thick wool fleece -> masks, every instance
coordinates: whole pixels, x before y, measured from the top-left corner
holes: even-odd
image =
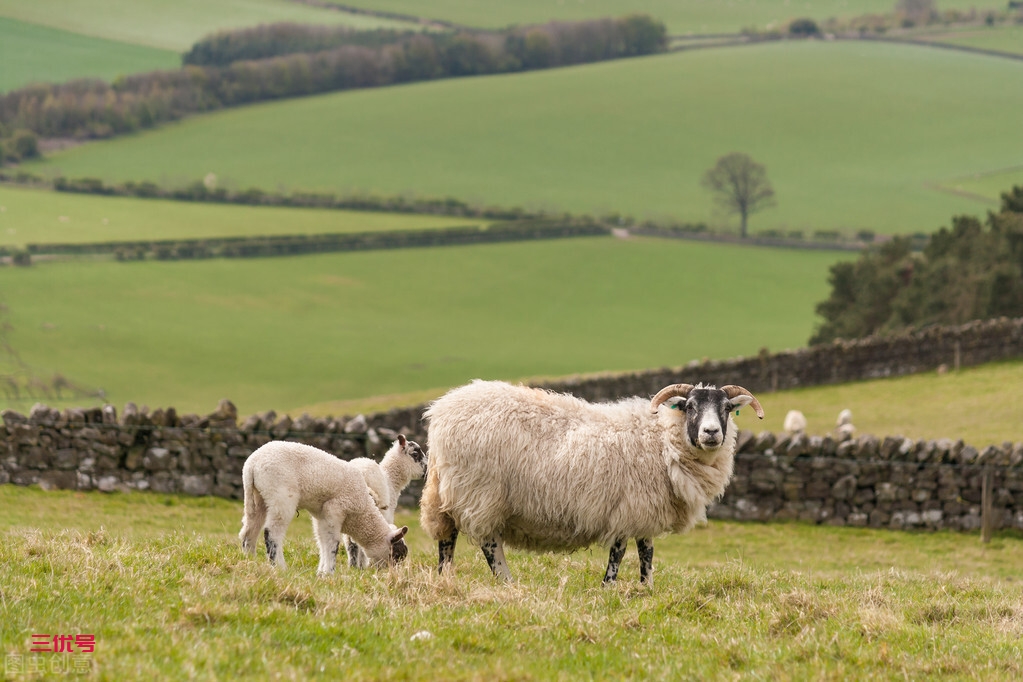
[[[665,405],[652,414],[649,400],[629,399],[614,403],[593,404],[570,396],[499,382],[477,381],[453,390],[433,403],[425,414],[429,422],[430,466],[421,504],[421,525],[435,539],[449,538],[453,527],[477,540],[497,534],[508,544],[531,550],[573,550],[597,543],[607,545],[624,538],[650,538],[669,532],[684,532],[706,518],[706,506],[722,494],[733,471],[736,429],[730,415],[724,445],[711,456],[688,443],[684,412]]]

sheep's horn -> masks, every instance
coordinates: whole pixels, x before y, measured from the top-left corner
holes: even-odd
[[[765,415],[762,406],[753,394],[746,389],[742,387],[734,385],[727,385],[720,388],[726,393],[730,400],[731,399],[739,395],[745,395],[752,398],[751,406],[759,418],[763,419]]]
[[[669,398],[678,396],[687,397],[689,393],[695,386],[681,383],[668,386],[660,390],[653,398],[651,402],[651,410],[656,413],[660,405]]]

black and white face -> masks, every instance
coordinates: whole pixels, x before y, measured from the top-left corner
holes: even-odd
[[[419,465],[421,477],[425,478],[428,466],[428,455],[417,442],[405,439],[404,435],[399,435],[399,444],[405,454],[412,459],[415,463]]]
[[[721,447],[725,441],[729,422],[729,412],[748,404],[753,400],[748,396],[740,395],[733,399],[729,399],[726,393],[718,388],[693,388],[686,398],[673,398],[668,401],[671,408],[685,411],[687,436],[691,444],[705,451],[712,452]]]

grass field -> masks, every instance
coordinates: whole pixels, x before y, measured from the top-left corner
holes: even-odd
[[[518,0],[512,3],[496,0],[375,0],[338,0],[339,4],[444,20],[472,26],[498,28],[513,24],[534,24],[551,20],[572,21],[610,16],[621,16],[632,13],[647,13],[665,22],[670,33],[734,33],[746,28],[763,28],[785,25],[792,18],[809,17],[819,21],[832,17],[847,17],[872,13],[890,13],[894,11],[894,3],[887,0],[756,0],[559,0]],[[938,10],[988,7],[1002,9],[1003,5],[995,0],[938,0]]]
[[[1023,25],[1003,24],[991,27],[981,26],[953,30],[929,32],[924,35],[914,36],[924,40],[989,50],[993,50],[1012,54],[1023,55]]]
[[[21,246],[30,243],[82,243],[112,241],[242,236],[402,230],[484,224],[485,221],[439,216],[350,211],[264,207],[84,195],[0,185],[0,245]]]
[[[770,430],[780,434],[785,414],[791,409],[799,409],[807,416],[809,434],[825,435],[834,428],[838,413],[847,407],[852,410],[858,434],[899,435],[916,439],[950,438],[959,439],[979,448],[1008,441],[1015,443],[1023,442],[1023,397],[1018,389],[1023,383],[1023,361],[990,364],[941,375],[934,373],[769,393],[758,396],[768,416],[760,424],[744,423],[745,428]]]
[[[108,401],[120,407],[127,401],[207,414],[222,397],[234,400],[243,414],[274,408],[279,412],[318,402],[451,386],[476,377],[509,378],[680,365],[694,358],[755,354],[762,345],[777,349],[802,346],[813,330],[813,304],[825,296],[827,267],[842,255],[826,252],[790,251],[647,239],[584,238],[546,242],[339,254],[274,259],[128,263],[74,262],[41,264],[31,268],[0,268],[0,286],[13,328],[11,343],[44,379],[57,372],[79,383],[104,388]]]
[[[316,555],[305,517],[292,524],[286,546],[290,568],[277,572],[263,560],[245,557],[237,545],[240,503],[155,495],[110,495],[42,491],[0,486],[5,515],[0,520],[0,556],[7,576],[0,588],[0,636],[7,665],[30,662],[34,633],[95,635],[95,651],[78,659],[94,678],[307,679],[313,677],[355,679],[737,679],[914,679],[1013,680],[1022,675],[1023,591],[1018,576],[1023,540],[1007,534],[984,546],[976,536],[715,522],[688,535],[658,539],[655,587],[639,587],[634,549],[628,551],[618,585],[606,589],[598,583],[606,557],[601,548],[565,556],[510,552],[509,563],[518,581],[510,586],[495,583],[478,551],[460,542],[453,575],[440,577],[434,573],[434,551],[410,513],[397,518],[410,526],[410,560],[392,570],[360,573],[341,566],[332,577],[315,578]],[[40,654],[43,665],[72,666],[71,654]]]
[[[110,41],[28,23],[0,16],[0,62],[4,65],[0,72],[0,93],[36,82],[62,82],[78,78],[98,78],[109,81],[120,75],[162,69],[177,68],[180,64],[180,55],[172,51]]]
[[[63,0],[0,0],[0,17],[6,17],[82,35],[177,52],[187,51],[197,39],[216,31],[284,21],[314,24],[344,24],[359,28],[402,25],[401,23],[364,15],[356,15],[285,0],[77,0],[70,2]],[[38,44],[35,49],[43,51],[45,47]]]
[[[211,171],[241,187],[361,190],[457,197],[481,203],[560,208],[578,212],[620,211],[641,217],[670,215],[687,221],[737,222],[717,211],[699,179],[719,155],[740,149],[765,164],[777,194],[777,207],[752,216],[751,230],[871,229],[883,233],[931,232],[961,213],[981,214],[997,205],[997,191],[987,202],[933,189],[948,179],[1015,166],[1023,155],[1023,139],[1013,135],[1023,103],[1023,90],[1005,86],[1023,77],[1023,62],[922,47],[886,44],[803,42],[698,51],[517,75],[462,79],[336,94],[243,108],[199,117],[140,135],[83,145],[26,166],[30,171],[113,180],[195,180]]]

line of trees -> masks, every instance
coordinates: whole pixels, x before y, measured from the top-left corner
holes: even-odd
[[[951,228],[944,228],[930,237],[921,252],[914,252],[911,238],[898,237],[865,252],[855,262],[842,262],[831,266],[829,279],[832,289],[829,298],[817,305],[816,311],[824,319],[809,343],[814,344],[829,342],[837,338],[858,338],[875,333],[934,324],[960,324],[971,320],[1023,315],[1023,185],[1002,194],[1001,211],[989,214],[984,222],[972,216],[954,217]]]
[[[132,132],[196,113],[268,100],[334,91],[450,77],[522,71],[661,52],[667,45],[665,24],[641,14],[622,18],[548,24],[489,32],[395,34],[395,42],[387,43],[382,32],[372,32],[379,44],[358,44],[356,39],[330,50],[288,53],[263,59],[231,61],[224,66],[189,64],[178,70],[153,72],[118,78],[110,84],[97,80],[79,80],[57,85],[39,83],[0,96],[0,123],[9,129],[26,129],[42,137],[102,138]],[[232,49],[218,52],[211,46],[205,59],[218,64],[246,51],[238,45],[251,44],[256,52],[266,49],[268,31],[241,32],[236,40],[220,40]],[[280,35],[291,36],[291,46],[298,51],[308,42],[301,31],[289,30]],[[274,50],[283,50],[288,41],[283,39]]]

